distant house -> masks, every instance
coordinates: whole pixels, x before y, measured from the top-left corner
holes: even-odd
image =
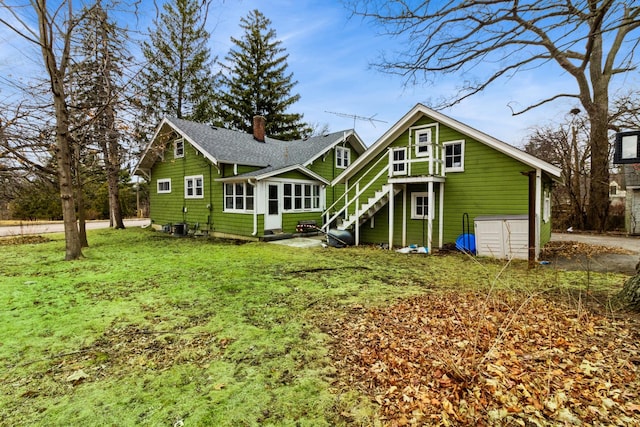
[[[342,195],[343,185],[331,185],[332,181],[365,151],[365,146],[353,129],[294,141],[280,141],[265,136],[265,117],[255,116],[253,134],[219,128],[174,118],[163,119],[136,166],[135,173],[150,181],[150,217],[154,226],[179,234],[194,233],[205,233],[216,236],[256,239],[280,233],[293,233],[303,224],[315,223],[320,226],[324,209]]]
[[[325,228],[338,227],[352,230],[357,244],[363,242],[405,247],[409,245],[424,246],[430,250],[454,243],[472,250],[473,244],[459,237],[474,233],[478,254],[506,258],[527,258],[529,217],[533,216],[536,254],[551,237],[551,193],[554,181],[560,180],[562,170],[542,160],[418,103],[376,142],[330,183],[329,187],[344,186],[346,191],[325,212]],[[529,208],[530,197],[532,201],[531,212]]]

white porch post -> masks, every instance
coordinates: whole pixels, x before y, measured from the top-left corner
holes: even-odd
[[[389,249],[392,249],[393,245],[393,241],[394,215],[394,184],[392,183],[389,190],[389,200],[388,204],[389,208]]]
[[[402,204],[403,202],[402,233],[402,247],[406,247],[407,245],[407,192],[407,188],[405,184],[402,189],[403,195],[403,199]]]
[[[428,217],[428,248],[431,253],[432,250],[432,241],[434,210],[434,200],[435,198],[433,181],[428,181],[428,210],[429,208]]]
[[[444,193],[445,185],[442,181],[439,185],[440,194],[439,197],[439,248],[443,248],[443,229],[444,215],[443,211],[444,207]]]
[[[540,228],[540,223],[542,215],[541,209],[542,187],[542,178],[541,169],[536,169],[536,191],[535,198],[536,196],[535,209],[536,234],[535,239],[535,256],[536,260],[539,259],[540,251]]]
[[[359,247],[360,233],[360,209],[359,196],[356,197],[355,206],[355,214],[356,218],[355,225],[355,245]],[[360,192],[360,185],[359,180],[356,184],[356,194],[357,196]]]

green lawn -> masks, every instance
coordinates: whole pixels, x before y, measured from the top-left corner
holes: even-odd
[[[335,343],[326,332],[333,322],[360,308],[386,306],[408,296],[461,289],[515,289],[527,292],[548,289],[585,288],[587,279],[591,290],[619,288],[625,277],[582,272],[567,273],[546,269],[527,270],[524,262],[508,264],[489,260],[480,261],[458,254],[443,256],[403,255],[374,248],[298,249],[263,243],[238,244],[202,239],[178,239],[145,229],[90,231],[90,245],[83,260],[65,263],[62,235],[48,236],[49,242],[0,246],[0,425],[165,426],[181,425],[236,426],[290,425],[295,426],[370,425],[378,423],[375,403],[355,389],[338,387],[330,350]]]

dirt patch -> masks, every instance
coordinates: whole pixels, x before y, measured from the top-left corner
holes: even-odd
[[[38,235],[21,235],[23,236],[11,237],[6,237],[0,238],[0,246],[16,245],[31,244],[35,244],[46,243],[52,240]]]
[[[568,424],[637,425],[640,419],[638,366],[640,362],[640,347],[637,323],[630,318],[612,319],[538,296],[510,293],[491,295],[455,292],[416,297],[387,308],[363,310],[337,322],[330,332],[335,339],[333,353],[339,372],[338,386],[346,389],[355,387],[379,404],[381,421],[386,425],[522,425],[539,426]]]

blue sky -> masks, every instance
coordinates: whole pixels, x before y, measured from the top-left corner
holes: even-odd
[[[298,82],[293,91],[302,95],[294,110],[304,114],[305,121],[320,126],[328,124],[330,132],[354,127],[354,120],[328,113],[327,111],[374,118],[388,123],[355,120],[355,128],[366,144],[370,145],[418,102],[428,104],[431,99],[451,96],[462,77],[448,75],[418,86],[406,86],[401,78],[385,74],[370,67],[382,52],[392,53],[403,47],[401,42],[377,34],[380,29],[358,17],[352,17],[340,0],[213,0],[207,20],[207,29],[211,35],[210,47],[213,55],[222,59],[232,46],[230,36],[241,37],[240,18],[246,16],[251,9],[258,9],[272,21],[272,26],[288,55],[289,70]],[[575,92],[575,82],[555,66],[530,71],[494,83],[486,91],[442,112],[456,119],[515,146],[521,147],[534,126],[562,122],[569,111],[578,104],[574,101],[559,101],[519,116],[512,116],[508,104],[525,107],[558,92]],[[34,67],[39,54],[35,48],[24,46],[20,39],[0,28],[0,86],[2,77],[28,75]],[[151,0],[143,0],[136,21],[130,21],[128,26],[138,25],[138,29],[146,31],[155,15],[155,8]],[[621,84],[638,86],[638,76],[630,76]]]

